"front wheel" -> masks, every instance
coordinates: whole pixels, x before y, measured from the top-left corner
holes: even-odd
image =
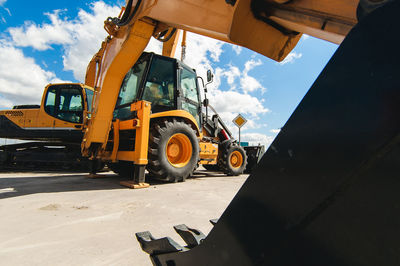
[[[152,125],[149,140],[149,162],[147,166],[147,169],[152,176],[158,179],[170,182],[176,182],[185,181],[185,179],[193,174],[193,172],[197,165],[199,156],[199,144],[195,133],[191,126],[183,121],[175,119],[169,120],[165,119],[163,120],[155,121]]]
[[[242,174],[243,174],[244,171],[246,167],[247,161],[247,156],[244,149],[240,146],[234,143],[232,143],[222,151],[222,155],[220,159],[220,163],[219,164],[223,170],[224,174],[236,176]]]

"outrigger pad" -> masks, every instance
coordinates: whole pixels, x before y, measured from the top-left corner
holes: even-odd
[[[361,265],[365,266],[386,265],[399,265],[400,259],[400,175],[400,55],[399,51],[400,37],[400,1],[393,1],[377,9],[360,21],[347,36],[265,154],[258,166],[249,177],[212,230],[200,245],[188,251],[157,255],[157,265],[242,265]]]
[[[137,183],[133,181],[122,181],[121,180],[120,185],[133,189],[147,188],[151,185],[150,184],[146,183]]]

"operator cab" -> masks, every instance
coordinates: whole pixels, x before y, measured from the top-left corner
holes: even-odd
[[[48,86],[46,93],[44,104],[44,109],[47,114],[58,119],[68,122],[75,123],[83,123],[83,112],[85,109],[85,105],[90,112],[94,91],[86,87],[84,93],[81,84],[54,84]]]
[[[189,112],[196,120],[200,128],[201,114],[201,107],[200,94],[195,71],[176,59],[144,52],[132,68],[127,73],[122,83],[114,112],[114,119],[126,120],[134,117],[130,110],[130,106],[134,101],[145,100],[151,102],[152,106],[151,109],[153,113],[175,110],[184,110]]]

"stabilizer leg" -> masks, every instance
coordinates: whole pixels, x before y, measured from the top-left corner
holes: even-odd
[[[133,181],[121,181],[120,184],[129,188],[133,189],[146,188],[150,186],[148,183],[145,183],[145,165],[135,165],[133,175]]]

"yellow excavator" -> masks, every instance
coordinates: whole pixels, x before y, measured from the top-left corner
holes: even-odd
[[[77,83],[64,83],[60,84],[49,84],[45,87],[40,105],[19,105],[15,106],[10,110],[0,110],[0,138],[15,140],[24,140],[24,142],[0,146],[0,157],[1,165],[3,169],[60,169],[77,169],[86,170],[90,169],[90,162],[85,158],[81,156],[80,149],[83,134],[82,130],[83,122],[83,118],[91,108],[94,92],[92,88],[83,84]]]
[[[149,253],[154,265],[397,265],[400,260],[398,249],[399,199],[399,145],[400,81],[397,77],[400,71],[398,49],[400,24],[397,18],[400,11],[400,2],[391,0],[146,0],[128,0],[119,17],[106,19],[105,28],[109,35],[87,68],[86,84],[98,90],[90,118],[85,125],[82,151],[84,155],[116,163],[123,162],[134,171],[134,188],[143,186],[145,165],[151,165],[150,171],[157,175],[159,164],[152,156],[161,155],[175,171],[187,161],[179,161],[174,165],[173,158],[186,158],[190,137],[185,132],[175,131],[161,142],[158,132],[171,132],[170,125],[191,128],[200,142],[204,141],[202,129],[191,126],[197,124],[196,117],[184,108],[169,111],[151,112],[157,102],[143,100],[147,82],[153,82],[149,75],[138,84],[132,73],[139,73],[150,62],[142,59],[149,56],[168,61],[167,58],[142,53],[152,35],[164,43],[163,56],[172,56],[180,28],[189,31],[246,47],[277,61],[283,60],[296,45],[303,33],[341,45],[285,125],[257,166],[207,237],[199,231],[183,225],[174,226],[187,245],[183,247],[169,238],[156,239],[147,231],[136,235],[144,251]],[[130,82],[143,92],[121,105],[122,93],[128,91]],[[177,69],[174,73],[177,83],[185,69]],[[153,81],[167,92],[170,86]],[[178,82],[171,91],[179,92]],[[123,141],[117,140],[126,133]]]

